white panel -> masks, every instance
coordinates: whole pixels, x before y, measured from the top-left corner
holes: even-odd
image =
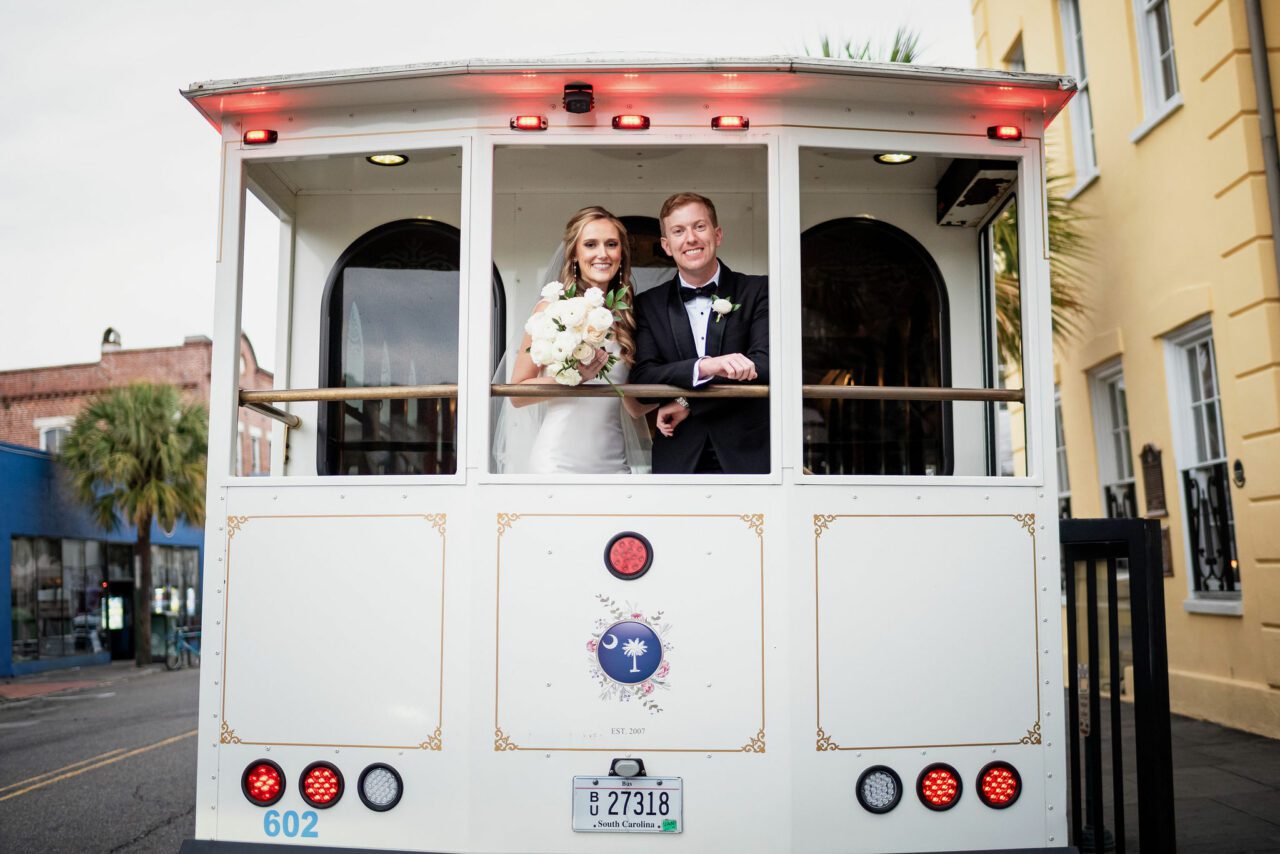
[[[821,725],[829,737],[845,748],[864,747],[1015,744],[1039,729],[1036,644],[1034,516],[892,516],[822,516],[815,545]]]
[[[741,752],[764,729],[763,518],[713,515],[616,516],[531,514],[514,519],[500,537],[498,608],[499,655],[497,723],[512,742],[524,749],[671,750]],[[597,662],[595,644],[609,642],[605,628],[620,621],[638,621],[652,627],[663,643],[663,662],[653,679],[627,687],[604,676]],[[652,543],[653,563],[648,572],[634,580],[619,580],[605,569],[604,552],[612,536],[627,529],[642,534]]]

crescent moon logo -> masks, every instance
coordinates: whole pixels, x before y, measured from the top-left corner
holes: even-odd
[[[618,644],[618,640],[616,636],[610,633],[605,635],[600,644],[604,649],[612,649],[616,648]],[[607,642],[611,637],[612,643]]]

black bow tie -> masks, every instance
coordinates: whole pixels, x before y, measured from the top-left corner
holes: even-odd
[[[682,301],[686,302],[698,298],[715,298],[717,287],[717,283],[714,281],[703,286],[695,288],[681,285],[679,290]]]

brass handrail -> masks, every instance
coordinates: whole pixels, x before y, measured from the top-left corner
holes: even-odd
[[[489,391],[493,397],[540,397],[545,398],[608,397],[621,392],[627,396],[645,398],[767,398],[771,387],[764,385],[711,385],[692,390],[669,385],[653,384],[591,385],[568,386],[545,384],[492,384]],[[802,397],[809,399],[844,399],[867,400],[1017,402],[1025,401],[1024,389],[829,385],[807,384],[802,386]],[[458,386],[451,384],[409,386],[272,390],[240,390],[239,403],[248,406],[284,402],[317,402],[393,399],[452,399],[458,396]]]

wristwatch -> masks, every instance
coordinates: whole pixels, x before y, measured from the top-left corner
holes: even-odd
[[[686,409],[690,409],[690,402],[683,396],[674,398],[674,401],[682,407]]]

